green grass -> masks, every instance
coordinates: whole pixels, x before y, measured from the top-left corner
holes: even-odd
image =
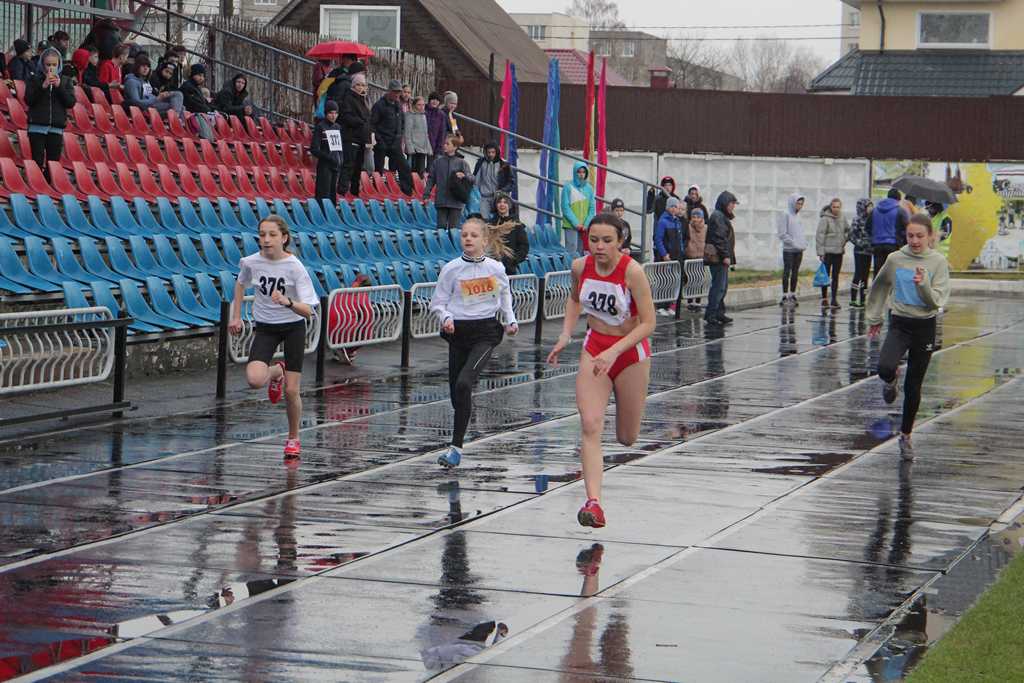
[[[1004,570],[996,583],[925,656],[921,662],[907,679],[907,683],[1007,683],[1024,681],[1024,562],[1024,553],[1016,557]]]

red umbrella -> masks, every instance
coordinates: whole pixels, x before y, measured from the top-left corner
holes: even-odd
[[[334,41],[323,43],[315,46],[306,53],[306,57],[311,58],[324,60],[329,59],[337,59],[344,55],[354,55],[358,57],[370,57],[374,56],[373,51],[368,46],[350,41]]]

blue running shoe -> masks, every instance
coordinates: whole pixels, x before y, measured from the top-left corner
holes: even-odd
[[[447,468],[454,468],[459,466],[461,462],[462,449],[453,445],[449,445],[446,450],[438,459],[438,464]]]

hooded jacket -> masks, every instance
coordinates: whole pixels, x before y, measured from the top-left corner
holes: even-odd
[[[692,185],[687,188],[687,192],[682,199],[682,201],[686,206],[685,216],[681,216],[681,220],[688,221],[693,209],[698,208],[703,211],[706,221],[710,213],[703,203],[703,199],[700,195],[701,191],[699,185]],[[690,199],[689,194],[691,189],[696,189],[698,194],[697,200]]]
[[[341,127],[343,138],[346,144],[367,144],[371,142],[372,130],[370,123],[370,111],[364,96],[359,95],[356,91],[350,88],[345,92],[339,105],[339,115],[338,122]]]
[[[849,222],[841,213],[838,217],[832,213],[829,207],[824,207],[821,212],[816,235],[816,252],[820,259],[826,254],[840,254],[844,253],[850,230]]]
[[[659,181],[660,188],[650,188],[648,192],[646,212],[650,213],[653,212],[655,217],[655,224],[660,220],[661,216],[666,210],[666,204],[669,198],[679,198],[675,192],[676,184],[674,180],[671,176],[665,176]],[[666,181],[671,181],[673,188],[671,193],[665,191],[663,186]]]
[[[659,220],[656,227],[653,239],[657,261],[661,261],[666,254],[673,260],[680,261],[684,260],[684,252],[689,235],[688,230],[685,230],[679,216],[673,216],[667,209]]]
[[[477,186],[483,197],[491,196],[498,192],[511,193],[514,187],[512,170],[509,164],[501,158],[500,151],[497,142],[492,140],[484,146],[485,156],[477,160],[473,173],[477,180]],[[486,154],[487,149],[495,149],[495,161],[487,161]]]
[[[503,241],[512,249],[513,253],[512,257],[505,257],[501,259],[507,275],[516,275],[518,270],[518,265],[526,261],[529,253],[529,240],[525,225],[519,219],[517,204],[508,193],[498,191],[495,195],[492,213],[487,222],[491,225],[497,225],[511,221],[516,225],[502,237]],[[511,208],[508,216],[504,218],[498,215],[496,205],[499,199],[505,199]]]
[[[439,155],[443,154],[443,145],[446,132],[446,117],[440,105],[437,107],[431,107],[428,102],[425,111],[428,128],[428,139],[434,155]]]
[[[463,209],[463,203],[454,197],[449,190],[451,176],[455,173],[461,171],[471,183],[475,185],[475,180],[465,159],[456,154],[451,156],[443,155],[435,160],[427,176],[423,197],[424,201],[429,199],[431,189],[436,187],[434,202],[435,208],[446,208]]]
[[[376,146],[385,150],[400,149],[402,144],[404,123],[403,118],[404,114],[402,110],[400,101],[390,102],[386,95],[379,98],[372,107],[370,113],[370,121],[372,129],[376,136]]]
[[[53,127],[64,129],[67,124],[67,110],[75,106],[74,83],[66,76],[59,76],[59,86],[42,86],[47,74],[42,68],[31,74],[27,81],[24,101],[28,108],[27,117],[30,125]],[[63,65],[58,50],[49,47],[40,58],[52,54],[58,57],[57,73],[59,74]]]
[[[151,83],[147,79],[143,79],[133,74],[129,74],[124,81],[124,94],[126,107],[129,105],[138,107],[144,110],[160,101]]]
[[[240,117],[245,116],[245,110],[246,102],[249,97],[246,80],[246,86],[240,91],[236,91],[235,84],[238,79],[247,79],[243,73],[239,72],[234,75],[229,81],[225,82],[221,88],[215,95],[212,103],[214,109],[223,113]]]
[[[719,196],[716,202],[716,208],[712,213],[708,222],[708,227],[706,239],[707,243],[715,247],[719,257],[720,262],[726,258],[730,259],[730,265],[736,265],[735,250],[735,236],[732,224],[733,215],[726,210],[729,203],[736,201],[735,195],[725,190]]]
[[[181,86],[180,91],[182,94],[184,107],[187,111],[195,113],[208,113],[213,111],[213,107],[206,100],[202,94],[201,88],[191,76]]]
[[[699,228],[695,227],[691,221],[683,228],[687,231],[688,235],[684,250],[684,259],[703,259],[703,254],[706,241],[707,231],[707,223],[705,219]]]
[[[945,257],[938,251],[927,247],[922,254],[914,254],[908,244],[890,255],[873,280],[867,301],[866,322],[870,325],[882,324],[884,310],[888,301],[893,314],[909,318],[924,319],[932,317],[947,303],[950,292],[949,266]],[[920,267],[926,272],[921,283],[913,283],[916,267]]]
[[[856,208],[856,216],[851,223],[848,239],[854,244],[854,254],[868,255],[872,254],[872,249],[871,236],[866,230],[866,224],[868,216],[867,207],[872,204],[870,198],[862,198],[857,201]]]
[[[167,62],[160,62],[156,69],[152,70],[149,79],[151,85],[156,93],[174,91],[178,89],[178,85],[175,72],[174,73],[175,65]],[[168,65],[172,67],[172,73],[170,77],[166,78],[163,76],[162,72]]]
[[[580,230],[585,229],[596,212],[595,195],[593,187],[586,181],[589,176],[589,171],[585,162],[576,162],[573,167],[572,180],[563,187],[561,195],[561,209],[562,217],[568,224],[569,228]],[[583,180],[579,179],[577,173],[581,167],[586,171],[586,176]]]
[[[404,114],[404,133],[405,153],[409,155],[414,154],[422,154],[431,155],[433,151],[429,139],[428,123],[426,113],[412,109]]]
[[[777,235],[783,243],[783,251],[802,253],[808,246],[803,227],[802,219],[796,209],[796,204],[805,197],[798,193],[794,193],[789,197],[787,209],[779,221],[777,227]]]
[[[899,246],[905,244],[906,240],[905,235],[909,217],[897,200],[888,197],[879,202],[868,216],[866,220],[865,230],[871,237],[872,245],[894,245]]]
[[[80,47],[87,47],[91,45],[97,48],[101,62],[106,60],[111,59],[114,48],[121,44],[120,29],[113,19],[106,19],[101,19],[94,25],[92,30],[87,36]]]

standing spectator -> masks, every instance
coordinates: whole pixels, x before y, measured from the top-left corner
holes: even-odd
[[[426,115],[428,126],[428,136],[433,155],[428,160],[427,170],[429,170],[434,160],[443,153],[444,138],[446,133],[446,116],[440,105],[442,96],[435,92],[431,92],[427,99]]]
[[[684,222],[688,220],[694,208],[701,208],[705,218],[711,214],[703,203],[703,199],[700,194],[700,187],[697,185],[691,185],[688,189],[686,194],[682,199],[685,206],[685,212],[681,212],[681,218]]]
[[[780,306],[788,304],[797,307],[798,303],[795,296],[803,253],[808,246],[803,227],[802,219],[799,214],[803,207],[805,199],[800,193],[794,193],[789,197],[787,210],[777,224],[777,234],[783,245],[782,297],[780,301]]]
[[[372,139],[372,131],[370,123],[370,109],[366,101],[368,87],[364,73],[356,73],[351,78],[351,86],[346,92],[339,106],[339,120],[345,146],[342,165],[338,180],[338,195],[344,196],[350,192],[355,198],[359,196],[361,173],[367,148]]]
[[[114,50],[119,44],[131,45],[131,41],[122,42],[119,27],[113,19],[103,18],[97,20],[92,29],[83,42],[79,47],[95,46],[98,50],[101,62],[112,59]]]
[[[485,156],[477,160],[473,174],[476,179],[476,185],[481,194],[480,213],[486,216],[491,214],[494,198],[497,192],[511,193],[514,187],[514,176],[510,164],[501,158],[497,142],[491,140],[484,147]]]
[[[202,93],[204,89],[206,70],[203,64],[194,64],[191,68],[189,77],[182,85],[180,90],[183,98],[183,105],[186,110],[193,113],[207,114],[213,111],[209,103]]]
[[[428,174],[422,199],[428,202],[432,188],[436,188],[434,204],[437,215],[437,229],[454,229],[459,227],[459,220],[464,203],[452,193],[452,177],[466,181],[470,184],[476,183],[468,164],[462,156],[457,154],[461,138],[450,134],[446,136],[443,148],[443,156],[436,160]]]
[[[331,63],[329,59],[318,59],[313,67],[312,88],[312,92],[321,95],[317,92],[319,89],[321,84],[332,70],[330,65]]]
[[[370,120],[376,140],[374,148],[374,164],[377,171],[383,173],[386,158],[388,160],[391,172],[398,171],[400,190],[407,195],[411,195],[413,190],[411,174],[411,169],[401,149],[404,124],[400,101],[402,86],[400,80],[394,79],[390,81],[386,95],[377,100],[371,109]]]
[[[412,101],[412,109],[404,114],[404,139],[405,153],[410,157],[412,171],[422,176],[426,171],[428,157],[432,155],[432,150],[429,139],[428,121],[425,111],[425,102],[422,96],[416,96]]]
[[[114,49],[111,57],[101,62],[99,68],[99,77],[100,81],[108,85],[106,93],[109,100],[110,94],[109,90],[119,90],[123,88],[122,73],[122,67],[127,61],[130,48],[126,45],[117,45]],[[102,60],[102,53],[97,49],[98,53]]]
[[[9,60],[7,68],[11,80],[19,80],[27,83],[34,70],[31,65],[32,51],[30,43],[22,39],[18,39],[14,41],[13,47],[14,57]]]
[[[48,38],[48,46],[56,50],[59,54],[62,60],[67,60],[67,54],[70,37],[66,31],[58,30]]]
[[[576,256],[582,255],[584,248],[584,236],[586,227],[596,214],[596,207],[594,189],[587,181],[589,172],[587,166],[584,162],[575,162],[573,169],[573,177],[571,182],[566,184],[562,191],[561,198],[561,207],[562,219],[567,224],[563,226],[567,251]]]
[[[510,224],[507,230],[496,231],[492,234],[494,239],[500,239],[508,248],[508,252],[501,251],[501,260],[505,268],[506,275],[517,275],[519,265],[526,261],[529,253],[529,241],[525,226],[519,218],[518,209],[510,194],[503,192],[499,192],[494,196],[493,211],[488,221],[489,225],[496,226]]]
[[[712,214],[708,223],[705,253],[712,279],[704,320],[706,324],[713,325],[731,323],[733,319],[725,315],[724,301],[728,288],[729,268],[735,266],[735,235],[732,223],[735,206],[739,203],[731,192],[723,191],[716,200],[716,208]]]
[[[345,91],[349,89],[352,85],[351,76],[358,72],[352,67],[356,64],[360,64],[359,72],[365,71],[365,67],[360,63],[356,61],[357,56],[353,54],[343,54],[341,57],[340,65],[328,73],[325,79],[331,81],[325,92],[326,99],[333,100],[338,103],[340,108],[340,103],[344,96]],[[322,88],[323,83],[319,84]]]
[[[402,91],[400,97],[400,101],[403,114],[409,113],[412,107],[412,89],[410,84],[402,84]]]
[[[452,91],[447,91],[444,96],[444,104],[442,110],[445,116],[446,134],[450,134],[461,135],[454,112],[458,104],[458,97],[456,93]]]
[[[679,198],[675,193],[675,180],[670,176],[664,176],[660,182],[660,192],[653,187],[648,190],[647,205],[646,209],[647,213],[654,212],[654,221],[656,226],[665,210],[667,202],[670,198]]]
[[[876,278],[890,253],[899,250],[906,241],[906,227],[909,220],[909,215],[900,205],[901,195],[898,189],[890,188],[887,197],[879,202],[867,218],[865,226],[866,231],[871,238],[873,250],[873,274]]]
[[[620,252],[626,255],[630,255],[631,249],[631,229],[628,223],[624,218],[625,212],[625,206],[623,200],[619,198],[614,198],[610,205],[611,213],[617,217],[623,224],[623,240],[620,248]]]
[[[822,308],[830,307],[834,309],[842,308],[837,299],[839,279],[846,244],[848,240],[850,229],[849,223],[842,213],[842,203],[839,198],[835,198],[821,212],[816,238],[816,251],[820,259],[825,265],[831,277],[831,302],[827,297],[827,288],[822,286]]]
[[[231,80],[225,83],[215,96],[213,104],[215,109],[227,115],[234,115],[240,118],[244,116],[253,116],[254,108],[248,100],[247,79],[240,71],[234,75]]]
[[[656,260],[666,262],[677,261],[682,269],[684,260],[684,252],[689,231],[684,229],[680,218],[681,208],[680,200],[672,196],[666,203],[666,209],[657,224],[653,238]],[[661,304],[657,314],[664,315],[671,315],[675,306],[674,304]]]
[[[324,108],[325,118],[315,125],[310,146],[310,155],[317,159],[315,187],[315,197],[318,202],[328,198],[335,205],[337,201],[337,191],[343,158],[340,126],[336,122],[338,117],[339,107],[334,101],[327,101]]]
[[[690,212],[690,216],[687,228],[688,234],[684,251],[684,260],[697,259],[703,259],[707,233],[707,226],[703,209],[694,207]],[[700,297],[687,299],[687,310],[700,313]],[[683,270],[684,285],[686,281],[686,274]]]
[[[148,57],[140,57],[136,59],[133,71],[125,81],[125,104],[137,107],[144,111],[150,108],[155,109],[162,114],[171,109],[180,114],[183,109],[183,95],[179,92],[164,91],[156,93],[149,79],[151,67]]]
[[[49,48],[41,56],[41,68],[32,73],[27,83],[25,97],[29,127],[28,134],[32,158],[41,169],[48,182],[50,177],[47,161],[60,161],[63,145],[63,131],[67,123],[67,110],[75,106],[75,97],[72,80],[66,76],[59,75],[61,64],[59,52],[53,48]]]
[[[856,216],[850,225],[849,241],[853,243],[854,247],[855,270],[851,286],[851,308],[866,308],[866,297],[868,278],[871,269],[872,257],[872,247],[870,234],[866,232],[866,221],[874,205],[869,198],[860,198],[856,205]]]

